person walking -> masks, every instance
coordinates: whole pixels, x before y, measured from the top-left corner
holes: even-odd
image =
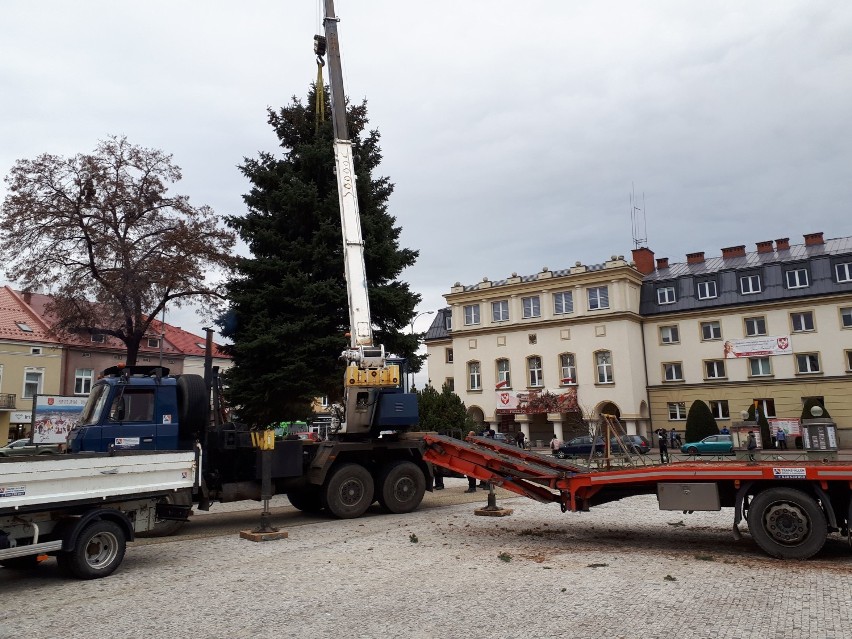
[[[562,444],[561,440],[557,438],[556,434],[554,433],[552,438],[550,442],[550,446],[552,455],[556,456],[559,448]]]
[[[670,448],[674,449],[677,439],[677,433],[674,427],[672,427],[669,433],[669,440],[668,444]]]
[[[660,459],[661,463],[667,463],[670,461],[669,458],[667,442],[667,432],[662,428],[657,431],[658,438],[658,442],[660,454]]]
[[[776,436],[777,448],[786,450],[787,448],[786,433],[781,427],[777,427]]]
[[[522,449],[525,449],[525,435],[523,431],[519,431],[516,435],[516,442],[518,447]]]
[[[755,451],[757,447],[756,439],[755,435],[753,431],[749,431],[747,439],[747,445],[746,447],[748,451],[749,461],[754,463],[756,460],[755,455]]]

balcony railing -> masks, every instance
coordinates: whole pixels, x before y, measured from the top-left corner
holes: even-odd
[[[0,393],[0,409],[16,409],[16,394],[6,394]]]

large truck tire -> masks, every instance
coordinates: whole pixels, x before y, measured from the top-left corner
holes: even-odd
[[[417,508],[421,502],[425,493],[426,480],[422,471],[415,463],[408,461],[401,460],[390,463],[384,467],[379,477],[377,494],[379,503],[384,510],[391,513],[399,514],[411,512]]]
[[[748,509],[748,524],[749,530],[756,543],[769,555],[780,558],[801,560],[809,558],[818,552],[824,544],[827,536],[827,526],[825,514],[815,499],[802,491],[790,488],[779,487],[765,490],[754,497]]]
[[[194,435],[202,433],[208,422],[209,405],[207,389],[203,377],[192,374],[178,376],[176,384],[177,388],[178,413],[180,440],[194,439]]]
[[[293,507],[301,511],[307,513],[317,513],[322,510],[323,505],[319,487],[311,486],[301,488],[287,492],[287,497]]]
[[[170,536],[177,533],[187,522],[185,521],[157,519],[153,529],[136,533],[136,537],[163,537]],[[181,490],[161,497],[159,501],[166,503],[177,505],[191,506],[193,502],[191,490]]]
[[[126,538],[124,530],[115,522],[104,520],[96,520],[89,524],[80,534],[74,549],[68,552],[60,552],[57,556],[57,560],[60,570],[64,573],[80,579],[91,579],[105,577],[113,573],[123,561],[126,549]]]
[[[323,487],[322,494],[323,502],[328,511],[336,517],[342,519],[356,518],[362,515],[373,501],[374,489],[374,481],[368,470],[359,464],[347,463],[340,466],[333,470]]]

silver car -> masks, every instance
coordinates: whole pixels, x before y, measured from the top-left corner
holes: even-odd
[[[51,455],[60,453],[61,444],[33,444],[30,439],[26,438],[13,441],[0,449],[0,457],[31,455]]]

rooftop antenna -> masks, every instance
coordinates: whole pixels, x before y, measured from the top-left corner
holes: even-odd
[[[639,207],[635,195],[635,186],[632,182],[632,190],[629,198],[630,202],[630,211],[633,243],[635,248],[639,248],[647,244],[647,227],[645,211],[645,204],[644,191],[642,195],[642,208]]]

